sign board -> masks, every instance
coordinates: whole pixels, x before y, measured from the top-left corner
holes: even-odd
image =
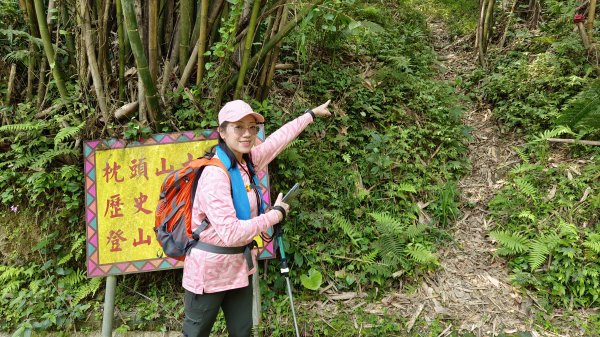
[[[217,144],[219,134],[214,130],[206,130],[198,134],[187,132],[151,135],[148,139],[137,141],[128,141],[116,139],[87,141],[83,145],[85,180],[85,204],[87,273],[88,277],[95,277],[180,268],[184,263],[165,256],[154,234],[154,214],[159,197],[160,187],[167,174],[181,168],[193,159],[203,156],[211,147]],[[267,243],[257,236],[259,259],[275,258],[272,242]],[[268,173],[266,169],[257,173],[265,203],[270,204]],[[260,128],[257,139],[258,144],[265,139],[264,128]],[[267,236],[273,235],[270,228]]]

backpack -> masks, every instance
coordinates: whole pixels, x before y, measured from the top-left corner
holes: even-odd
[[[155,214],[155,230],[158,241],[166,255],[179,261],[183,261],[189,249],[199,243],[199,233],[208,225],[208,221],[203,221],[202,225],[193,233],[191,229],[192,219],[192,209],[199,179],[203,171],[206,166],[218,166],[226,172],[228,172],[222,163],[218,158],[201,157],[192,161],[182,169],[172,172],[165,178],[161,186],[160,198],[158,202]]]

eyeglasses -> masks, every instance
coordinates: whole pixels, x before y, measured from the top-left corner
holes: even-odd
[[[251,135],[256,135],[260,129],[260,125],[254,125],[246,127],[239,125],[231,124],[234,132],[237,136],[241,136],[245,134],[247,130]]]

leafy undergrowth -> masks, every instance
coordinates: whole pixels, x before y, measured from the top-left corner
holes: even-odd
[[[600,278],[600,221],[598,217],[600,206],[600,152],[597,147],[585,146],[550,145],[549,138],[597,139],[599,134],[596,109],[597,85],[596,62],[584,48],[572,25],[572,18],[578,5],[576,1],[552,1],[542,7],[539,29],[530,29],[522,13],[515,15],[515,24],[508,32],[506,50],[490,49],[490,68],[476,70],[467,82],[471,84],[471,95],[492,106],[494,114],[504,127],[522,135],[526,143],[513,149],[522,160],[510,169],[503,186],[488,205],[496,224],[489,236],[499,244],[496,254],[506,258],[512,273],[512,280],[523,292],[534,298],[545,313],[540,313],[540,322],[550,331],[554,331],[550,317],[555,310],[573,310],[598,306]],[[594,325],[593,318],[590,324],[578,325],[579,334]]]
[[[296,182],[302,182],[302,194],[292,205],[292,212],[284,228],[285,247],[297,277],[292,280],[301,300],[310,301],[319,295],[302,288],[301,276],[311,280],[311,288],[318,289],[321,284],[330,285],[336,291],[357,291],[380,294],[388,288],[413,282],[437,268],[439,262],[435,254],[438,245],[449,237],[446,231],[458,213],[456,180],[467,168],[465,143],[468,131],[461,123],[460,99],[451,85],[434,80],[435,54],[428,44],[425,18],[406,3],[393,1],[361,3],[334,2],[331,13],[317,17],[316,27],[304,25],[283,45],[281,58],[285,62],[300,63],[297,69],[279,71],[275,79],[276,87],[267,100],[251,104],[268,119],[266,130],[273,130],[308,107],[331,99],[334,118],[316,121],[270,166],[272,191],[284,191]],[[74,98],[72,115],[52,115],[44,120],[36,120],[34,106],[20,103],[15,112],[15,125],[3,127],[0,141],[10,139],[11,151],[0,152],[0,182],[3,222],[15,214],[23,214],[21,223],[11,234],[11,250],[3,261],[15,266],[3,266],[0,278],[0,316],[7,318],[0,322],[1,330],[39,331],[97,330],[103,294],[101,280],[84,277],[83,174],[79,166],[82,160],[76,137],[93,138],[95,134],[82,122],[94,107],[80,105]],[[178,330],[182,319],[181,271],[119,276],[116,300],[115,326],[120,330]],[[387,319],[358,311],[357,324],[373,335],[400,334],[401,318]],[[172,124],[181,129],[196,129],[213,125],[194,120],[190,102],[184,98],[180,106],[174,108]],[[269,263],[263,284],[265,297],[284,303],[275,294],[286,293],[276,263]],[[343,314],[329,323],[307,328],[313,335],[329,335],[343,330],[350,316]],[[108,126],[128,139],[143,136],[153,131],[134,123]],[[275,317],[285,306],[265,303],[265,317]],[[266,319],[266,330],[289,332],[289,328],[278,328],[279,321]],[[431,221],[420,221],[423,209],[432,217]],[[75,127],[63,128],[65,118]],[[159,131],[173,131],[170,123]],[[216,112],[209,109],[206,116],[214,116]],[[32,245],[34,254],[24,254]],[[321,275],[321,282],[315,281],[314,275]],[[312,315],[305,322],[319,320]]]

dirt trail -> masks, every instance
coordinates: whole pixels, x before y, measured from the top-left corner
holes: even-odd
[[[447,324],[447,332],[439,335],[444,336],[454,331],[470,331],[478,336],[493,336],[503,332],[508,333],[519,331],[540,331],[539,327],[531,326],[531,307],[536,304],[529,298],[524,298],[510,285],[507,267],[502,261],[493,256],[494,246],[486,236],[493,224],[489,218],[486,206],[495,191],[503,185],[503,176],[512,163],[517,162],[517,157],[511,148],[521,142],[501,132],[489,108],[473,102],[466,102],[466,109],[463,122],[472,128],[472,139],[468,146],[472,169],[459,183],[461,194],[461,215],[454,228],[455,243],[447,245],[439,253],[441,266],[431,279],[426,279],[418,293],[411,298],[404,298],[412,304],[413,315],[422,307],[421,318],[444,320]],[[445,27],[442,22],[430,21],[434,47],[439,56],[440,68],[439,79],[453,82],[458,75],[467,75],[475,66],[475,56],[472,52],[471,42],[466,46],[450,41]]]

